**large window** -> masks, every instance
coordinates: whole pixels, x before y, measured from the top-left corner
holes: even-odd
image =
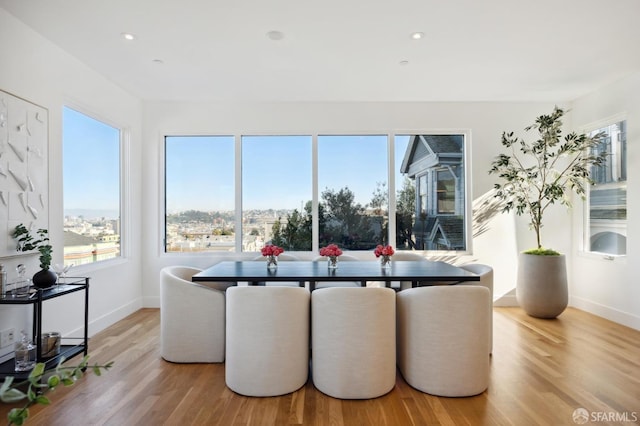
[[[387,135],[349,136],[323,136],[318,137],[318,182],[320,196],[319,205],[319,235],[320,247],[334,242],[346,250],[367,250],[375,248],[377,244],[387,243],[388,229],[388,164],[387,153],[388,139]]]
[[[461,134],[416,134],[395,136],[396,216],[396,245],[398,249],[415,250],[444,250],[465,251],[467,247],[466,193],[465,160],[465,136]]]
[[[391,244],[402,250],[429,250],[466,251],[468,244],[464,134],[358,135],[311,135],[291,136],[252,135],[187,137],[167,136],[165,145],[166,193],[166,251],[194,252],[219,250],[257,252],[268,242],[284,247],[286,251],[315,251],[332,242],[347,250],[370,250],[379,244]],[[234,189],[234,176],[239,179]]]
[[[591,177],[596,184],[589,189],[587,232],[587,250],[612,255],[626,255],[627,217],[626,199],[627,201],[626,168],[626,121],[620,121],[613,124],[597,129],[590,133],[591,136],[600,133],[604,133],[604,137],[600,145],[594,150],[594,154],[607,153],[607,160],[603,167],[593,167],[591,171]]]
[[[121,253],[121,207],[120,203],[121,175],[120,171],[121,157],[121,130],[68,107],[63,108],[63,167],[64,221],[64,265],[81,265],[119,257]]]
[[[165,251],[170,252],[235,251],[235,221],[234,136],[167,136],[165,142]]]
[[[311,251],[312,244],[312,171],[310,166],[312,162],[312,138],[308,136],[242,136],[242,221],[243,225],[242,250],[251,252],[258,251],[268,242],[282,247],[287,251]]]

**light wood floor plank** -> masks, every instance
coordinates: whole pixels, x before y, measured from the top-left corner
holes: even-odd
[[[249,398],[232,393],[224,384],[224,364],[174,364],[162,360],[159,354],[159,310],[142,309],[92,338],[90,342],[91,362],[115,361],[114,368],[99,378],[89,374],[73,387],[58,389],[50,395],[54,405],[32,408],[28,425],[64,426],[109,425],[119,426],[140,425],[275,425],[395,425],[573,425],[572,414],[575,409],[584,408],[591,412],[626,414],[636,424],[640,424],[640,332],[575,309],[569,309],[556,320],[542,320],[529,317],[518,308],[494,308],[494,342],[489,389],[481,395],[468,398],[442,398],[422,393],[410,387],[398,373],[395,387],[388,395],[372,400],[343,401],[328,397],[317,390],[310,381],[303,388],[292,394],[273,398]],[[10,406],[2,404],[0,414],[5,419]],[[599,425],[620,423],[601,421]]]

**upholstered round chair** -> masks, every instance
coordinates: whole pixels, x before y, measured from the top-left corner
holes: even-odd
[[[210,363],[223,362],[225,354],[225,292],[220,290],[192,282],[191,277],[202,270],[196,268],[181,266],[170,266],[162,269],[160,275],[161,357],[168,361],[179,363]]]
[[[301,287],[305,287],[304,283],[293,281],[274,281],[272,282],[260,282],[259,285],[270,286],[280,286]],[[278,262],[296,261],[300,260],[297,256],[287,253],[283,253],[278,256]],[[266,263],[265,257],[260,255],[252,259],[255,261],[262,261]]]
[[[312,323],[312,376],[315,387],[323,393],[336,398],[347,399],[365,399],[379,397],[392,390],[396,381],[396,337],[395,314],[395,291],[389,288],[362,287],[358,288],[332,287],[314,290],[311,297]]]
[[[458,397],[475,395],[483,392],[488,387],[490,366],[488,330],[489,318],[487,307],[490,297],[489,290],[481,286],[457,285],[443,285],[421,287],[404,290],[397,294],[397,353],[399,370],[409,385],[423,392],[439,396]]]
[[[421,255],[407,250],[397,250],[391,259],[392,262],[397,261],[414,261],[431,262]],[[393,281],[390,283],[390,287],[398,291],[413,287],[411,281]],[[367,282],[367,286],[378,287],[384,287],[386,286],[385,282],[379,281],[375,281],[371,282]]]
[[[490,292],[490,299],[488,308],[489,316],[489,346],[490,354],[492,353],[493,343],[493,313],[494,277],[493,269],[491,266],[484,264],[479,264],[476,263],[472,264],[460,265],[461,268],[473,273],[480,275],[480,281],[466,281],[459,284],[472,285],[479,285],[487,288]]]
[[[327,288],[330,287],[361,287],[361,283],[357,281],[320,281],[315,283],[315,289]],[[343,254],[338,257],[338,269],[339,267],[339,263],[342,262],[358,261],[359,259],[354,256],[346,254]],[[327,256],[317,256],[312,260],[318,262],[327,262]]]
[[[227,292],[226,351],[225,380],[228,387],[235,392],[247,396],[276,396],[293,392],[302,387],[308,381],[309,361],[309,341],[310,295],[308,289],[297,287],[275,286],[243,286],[229,288]]]

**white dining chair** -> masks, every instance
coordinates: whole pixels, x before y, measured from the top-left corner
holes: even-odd
[[[480,286],[456,285],[411,288],[397,293],[397,356],[399,370],[409,385],[423,392],[439,396],[453,397],[472,396],[483,392],[488,386],[490,365],[488,331],[489,316],[486,307],[490,297],[488,288]]]
[[[235,392],[247,396],[276,396],[293,392],[302,387],[308,381],[309,359],[309,339],[310,293],[306,288],[279,286],[231,287],[227,292],[226,351],[225,380],[228,387]]]
[[[260,282],[259,285],[266,286],[277,286],[300,287],[305,287],[305,283],[294,281],[273,281],[271,282]],[[278,256],[278,262],[283,262],[296,261],[301,260],[297,256],[287,253],[283,253]],[[252,259],[255,261],[262,261],[266,263],[266,258],[263,256],[258,256]]]
[[[484,264],[475,263],[471,264],[462,265],[459,267],[475,274],[480,275],[480,281],[468,281],[462,282],[459,284],[474,285],[479,285],[487,288],[490,293],[490,298],[488,306],[489,318],[489,353],[492,354],[493,344],[493,293],[494,295],[493,286],[494,288],[493,269],[491,266]]]
[[[397,261],[417,261],[430,262],[426,258],[419,254],[410,251],[402,250],[404,251],[397,250],[391,259],[392,262]],[[398,291],[413,287],[411,281],[393,281],[390,283],[390,287]],[[366,286],[375,287],[385,287],[387,283],[380,281],[374,281],[372,282],[368,282]]]
[[[170,266],[162,269],[160,273],[160,351],[162,358],[168,361],[179,363],[217,363],[224,362],[225,352],[225,292],[211,287],[192,282],[191,277],[202,269],[183,266]]]
[[[316,290],[311,294],[312,352],[312,375],[314,386],[323,393],[335,398],[348,399],[364,399],[380,397],[392,390],[396,381],[396,336],[395,313],[395,291],[389,288],[355,288],[331,287]]]
[[[361,282],[357,281],[320,281],[315,283],[315,289],[325,288],[332,287],[362,287]],[[352,255],[343,254],[338,257],[338,269],[340,262],[345,262],[358,261],[359,259]],[[314,257],[313,261],[322,262],[327,262],[327,256],[319,256],[315,258]]]

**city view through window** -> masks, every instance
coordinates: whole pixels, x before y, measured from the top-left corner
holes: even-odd
[[[70,108],[65,107],[63,111],[63,168],[64,222],[64,266],[85,264],[120,257],[120,154],[121,134],[120,130]]]
[[[314,137],[309,135],[295,136],[240,136],[240,202],[236,198],[236,138],[232,136],[166,136],[165,144],[165,251],[170,252],[202,252],[229,251],[258,252],[266,244],[278,245],[289,251],[313,251],[330,243],[336,243],[345,250],[371,250],[378,244],[391,244],[401,250],[466,250],[465,215],[464,135],[394,135],[394,158],[393,173],[389,173],[389,135],[316,135],[317,151],[314,159]],[[393,179],[395,190],[395,205],[389,206],[389,179]],[[317,202],[314,210],[313,171],[317,169]],[[416,194],[416,180],[424,183],[424,193]],[[394,214],[395,227],[389,230],[390,214]],[[318,240],[313,242],[315,226]]]

